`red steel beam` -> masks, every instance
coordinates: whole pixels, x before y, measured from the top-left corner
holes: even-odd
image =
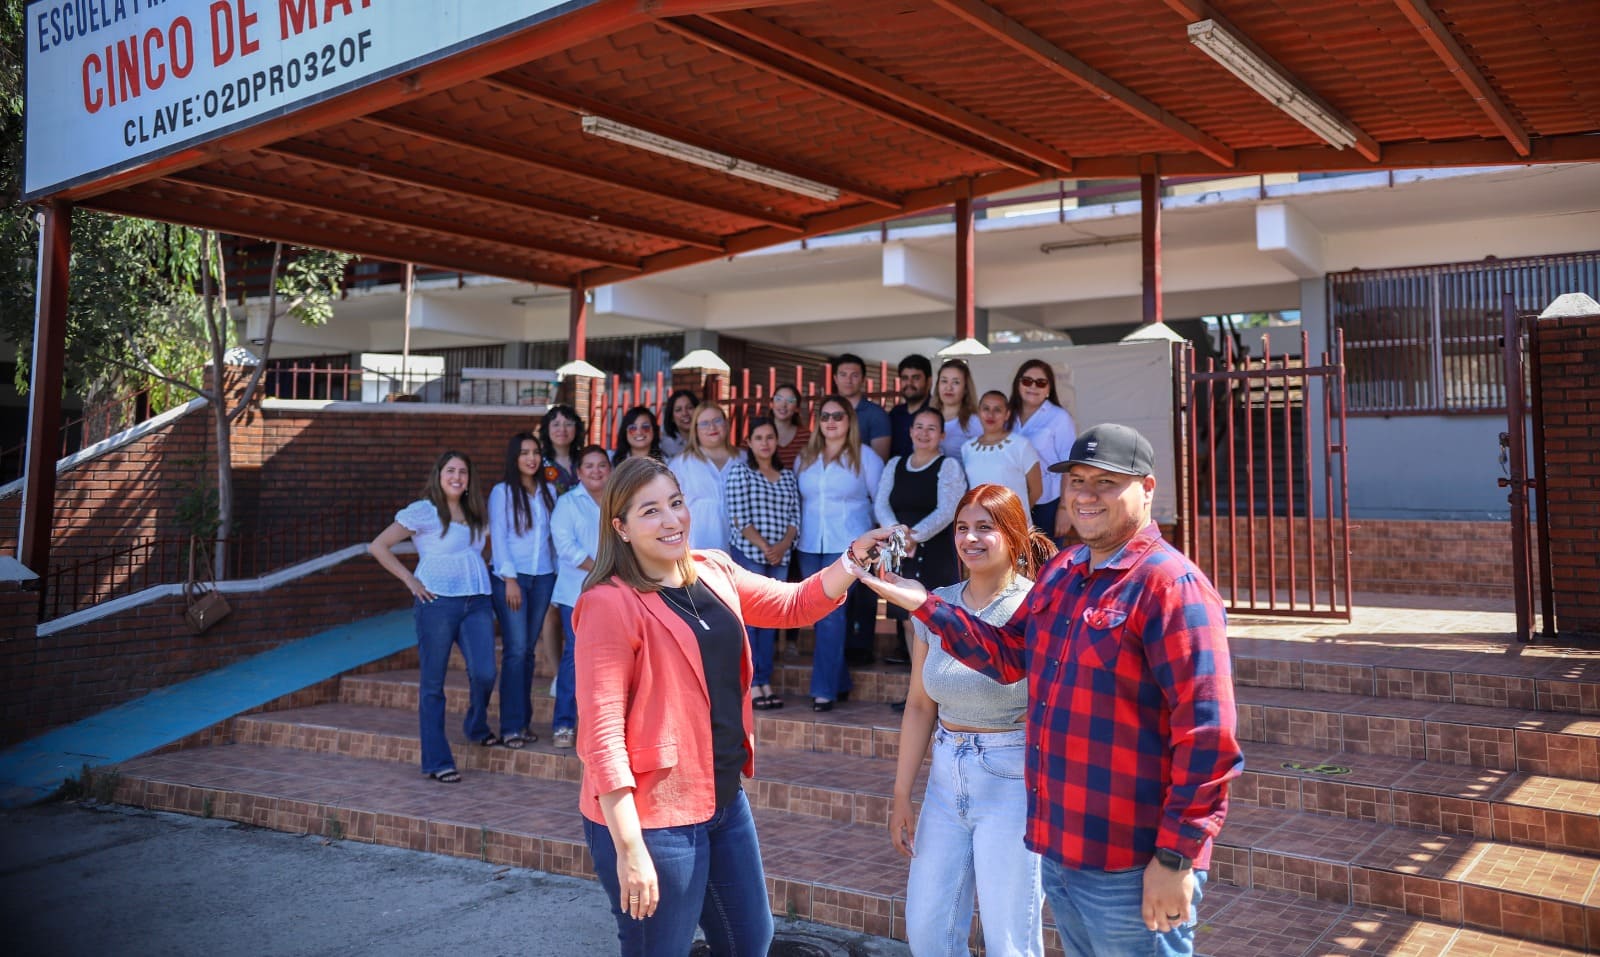
[[[1153,170],[1140,174],[1141,221],[1142,321],[1146,324],[1162,323],[1163,317],[1161,254],[1161,189],[1159,173]]]
[[[819,45],[772,26],[767,32],[748,21],[767,24],[757,17],[737,21],[760,37],[727,27],[716,18],[689,18],[659,21],[660,26],[697,43],[799,85],[855,109],[860,109],[911,131],[1011,168],[1047,176],[1060,168],[1056,163],[1038,164],[1017,157],[1011,149],[999,149],[993,140],[974,136],[964,129],[951,130],[938,115],[956,109],[930,96],[937,111],[931,117],[910,109],[882,93],[881,83],[892,80],[834,53],[834,68],[819,67],[817,52],[832,53]],[[796,57],[795,50],[812,53],[812,58]]]
[[[295,141],[263,148],[258,152],[286,157],[402,185],[421,188],[447,195],[488,202],[522,211],[574,221],[589,227],[600,227],[676,243],[721,251],[721,241],[703,234],[629,216],[609,213],[560,200],[514,192],[378,158],[352,154],[317,144]]]
[[[844,177],[750,149],[661,120],[656,117],[520,75],[501,73],[482,81],[498,89],[579,113],[603,117],[694,146],[774,169],[837,189],[840,193],[853,195],[879,206],[892,209],[899,205],[900,198],[887,191],[851,181]]]
[[[1069,80],[1108,103],[1144,121],[1174,134],[1214,161],[1229,168],[1234,164],[1235,150],[1085,63],[1010,17],[979,0],[932,0],[935,4],[993,38],[1030,58],[1053,73]]]
[[[616,188],[719,214],[733,216],[763,225],[785,228],[799,232],[799,220],[756,207],[684,190],[664,187],[661,181],[612,170],[480,135],[464,127],[449,127],[415,117],[402,117],[386,114],[360,118],[357,122],[429,141],[455,149],[466,150],[497,159],[561,174],[610,188]],[[720,241],[712,240],[705,248],[720,248]]]
[[[44,222],[39,244],[36,305],[29,402],[30,407],[17,559],[44,579],[48,572],[53,526],[57,463],[60,451],[61,412],[69,295],[72,206],[58,200],[44,205]]]
[[[378,227],[397,226],[423,231],[453,240],[488,243],[508,247],[523,253],[546,254],[635,270],[639,268],[638,259],[609,251],[552,240],[534,239],[504,230],[482,225],[471,227],[423,215],[387,208],[359,200],[312,192],[260,179],[247,179],[201,169],[179,173],[168,180],[247,199],[257,197],[310,212],[327,211],[354,218]]]
[[[1526,156],[1530,153],[1529,135],[1452,34],[1425,0],[1395,0],[1399,9],[1418,31],[1455,78],[1479,106],[1519,155]]]
[[[1003,125],[940,99],[912,85],[850,59],[829,48],[786,30],[762,18],[742,11],[708,15],[704,18],[748,38],[879,95],[981,138],[1000,145],[1060,173],[1071,172],[1071,156]]]
[[[569,295],[569,324],[568,361],[581,361],[586,359],[588,309],[587,291],[581,279],[571,288]]]
[[[962,196],[955,201],[956,242],[955,247],[955,275],[956,341],[976,337],[975,295],[975,235],[973,202],[970,196]]]
[[[1503,137],[1474,137],[1447,141],[1392,143],[1382,143],[1382,163],[1372,163],[1353,151],[1322,147],[1240,149],[1234,166],[1225,167],[1197,154],[1165,154],[1162,158],[1163,176],[1352,171],[1456,166],[1549,164],[1600,161],[1600,135],[1577,134],[1531,137],[1529,154],[1521,157]],[[1074,176],[1085,179],[1131,178],[1139,173],[1138,156],[1075,157]]]

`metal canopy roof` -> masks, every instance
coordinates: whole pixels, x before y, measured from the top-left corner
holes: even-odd
[[[396,260],[561,286],[595,286],[1052,179],[1323,170],[1600,160],[1600,16],[1590,0],[1236,0],[1216,6],[1188,0],[821,0],[774,3],[677,0],[598,0],[531,28],[215,141],[58,194],[85,206]],[[1286,80],[1291,92],[1347,130],[1353,145],[1335,149],[1189,40],[1188,24],[1209,19]],[[584,132],[587,115],[809,181],[831,200],[765,185]]]

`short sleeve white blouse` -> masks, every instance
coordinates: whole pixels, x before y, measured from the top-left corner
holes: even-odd
[[[411,503],[396,514],[395,521],[412,532],[412,541],[419,555],[415,576],[434,595],[455,597],[490,594],[490,575],[482,553],[486,538],[483,532],[473,533],[469,525],[453,521],[441,537],[440,515],[432,502],[424,499]]]
[[[992,445],[985,445],[977,438],[962,446],[962,464],[970,487],[991,483],[1007,486],[1017,494],[1025,508],[1029,507],[1027,473],[1039,463],[1038,455],[1030,440],[1013,431],[1000,442]]]

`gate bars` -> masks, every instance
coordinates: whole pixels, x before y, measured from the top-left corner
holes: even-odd
[[[1203,370],[1190,343],[1175,343],[1177,419],[1179,426],[1181,546],[1213,581],[1231,614],[1255,614],[1350,621],[1352,602],[1343,336],[1336,330],[1332,346],[1311,366],[1308,335],[1301,331],[1299,355],[1272,356],[1269,337],[1263,336],[1260,358],[1238,352],[1225,334],[1221,358],[1207,357]],[[1314,432],[1314,416],[1320,416],[1320,436]]]

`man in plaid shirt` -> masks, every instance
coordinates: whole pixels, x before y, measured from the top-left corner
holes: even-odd
[[[1152,446],[1140,433],[1125,426],[1106,423],[1080,434],[1068,459],[1053,468],[1068,473],[1060,508],[1067,510],[1083,545],[1062,552],[1045,567],[1025,603],[1005,626],[994,626],[928,594],[913,581],[857,573],[888,599],[909,608],[940,637],[947,651],[1000,682],[1029,681],[1027,725],[1028,846],[1042,855],[1045,890],[1067,953],[1089,955],[1189,955],[1213,840],[1224,822],[1229,781],[1242,771],[1222,600],[1201,571],[1162,538],[1150,515],[1155,483]]]

